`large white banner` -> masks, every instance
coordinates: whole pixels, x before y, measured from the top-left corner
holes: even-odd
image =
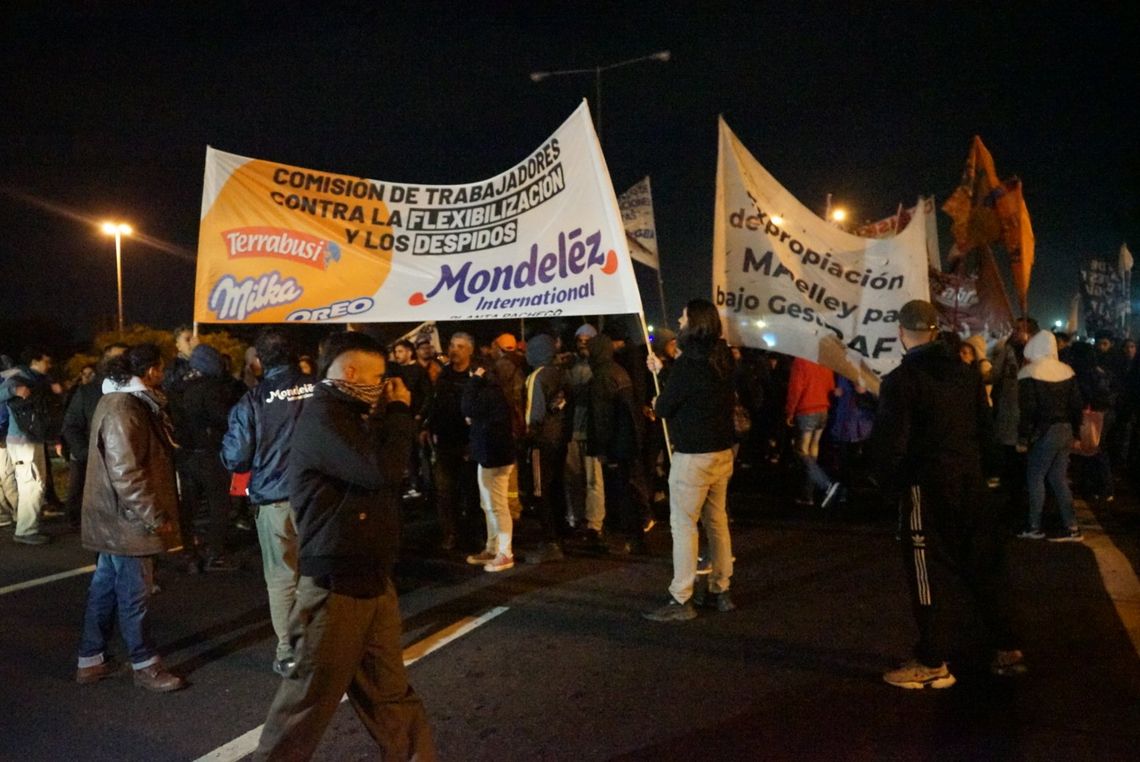
[[[373,322],[545,317],[563,315],[637,313],[642,309],[618,204],[585,102],[554,134],[516,166],[488,180],[461,185],[407,184],[335,174],[234,155],[209,148],[207,153],[196,279],[195,320],[202,322]]]
[[[633,259],[654,269],[660,268],[650,181],[648,176],[619,196],[619,205],[630,246],[630,253]]]
[[[898,339],[898,311],[909,299],[928,299],[925,216],[917,215],[899,235],[881,240],[864,238],[847,233],[820,218],[781,186],[738,140],[722,119],[720,123],[713,256],[713,295],[725,321],[729,343],[769,349],[815,361],[876,391],[879,376],[897,365],[903,351]]]

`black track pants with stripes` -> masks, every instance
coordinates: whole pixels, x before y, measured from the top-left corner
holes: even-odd
[[[1019,647],[1011,623],[1009,583],[1004,549],[1005,538],[1000,521],[979,478],[977,486],[971,486],[967,478],[934,485],[912,486],[901,500],[902,535],[901,540],[904,568],[919,633],[915,656],[925,665],[935,667],[946,661],[954,645],[961,622],[951,621],[947,595],[956,595],[963,589],[970,595],[988,632],[991,646],[996,649],[1009,650]]]

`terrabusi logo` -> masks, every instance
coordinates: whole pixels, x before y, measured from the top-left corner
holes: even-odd
[[[337,244],[309,234],[293,230],[263,226],[253,226],[222,231],[222,236],[226,244],[229,258],[265,257],[289,260],[323,270],[331,263],[340,260],[340,251]]]
[[[583,238],[581,227],[568,232],[559,233],[556,249],[540,255],[538,243],[532,244],[528,258],[516,263],[479,268],[471,260],[454,269],[448,264],[441,265],[439,278],[433,288],[427,292],[415,292],[407,300],[411,306],[420,306],[442,292],[451,292],[454,303],[465,303],[474,296],[546,285],[557,280],[565,280],[596,268],[608,276],[616,272],[618,265],[617,253],[612,249],[605,252],[601,250],[602,233],[598,230]]]

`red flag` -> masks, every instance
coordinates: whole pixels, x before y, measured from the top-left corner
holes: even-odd
[[[1009,255],[1011,272],[1022,315],[1027,314],[1027,296],[1035,252],[1035,240],[1028,211],[1023,198],[1022,183],[1019,179],[1013,178],[1003,184],[1004,193],[997,199],[996,210],[1001,226],[1001,239]]]
[[[979,333],[1008,333],[1013,324],[1013,314],[992,255],[983,250],[980,257],[980,267],[977,276],[961,274],[943,273],[931,267],[929,271],[931,301],[939,312],[942,324],[958,332]]]
[[[1001,186],[997,176],[992,157],[978,136],[974,136],[963,173],[958,186],[941,207],[952,219],[951,231],[959,257],[979,246],[998,240],[1000,233],[1000,227],[994,207],[995,193]]]

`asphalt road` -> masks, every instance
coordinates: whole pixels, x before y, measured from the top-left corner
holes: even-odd
[[[668,526],[650,533],[651,556],[628,559],[577,553],[564,562],[492,574],[431,552],[418,512],[410,516],[408,553],[399,571],[406,646],[431,641],[465,623],[469,630],[409,666],[410,678],[428,708],[441,757],[448,760],[763,759],[1137,759],[1140,744],[1140,599],[1137,507],[1122,497],[1110,518],[1083,512],[1089,543],[1011,542],[1012,580],[1030,673],[1013,680],[988,675],[978,622],[962,607],[961,649],[951,663],[959,684],[944,691],[902,691],[881,683],[880,673],[907,657],[914,637],[891,517],[866,504],[825,514],[791,509],[787,500],[756,484],[733,495],[736,611],[673,624],[645,622],[639,613],[662,602],[670,572]],[[75,653],[89,576],[87,572],[11,592],[8,586],[89,565],[95,559],[58,523],[46,524],[57,541],[45,547],[18,546],[0,529],[0,754],[3,760],[196,760],[261,725],[279,679],[269,670],[273,644],[255,540],[247,536],[238,552],[242,571],[191,577],[166,564],[157,575],[163,591],[152,600],[154,631],[168,665],[190,679],[187,691],[157,696],[134,688],[127,673],[95,685],[74,684]],[[376,749],[346,703],[324,737],[318,760],[374,759]],[[1097,555],[1117,562],[1102,572]]]

